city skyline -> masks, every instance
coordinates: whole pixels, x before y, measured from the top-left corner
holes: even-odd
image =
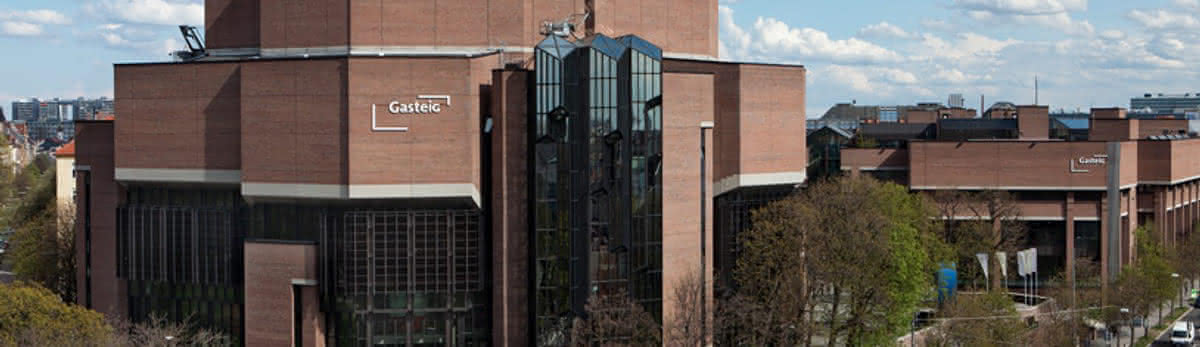
[[[1129,99],[1147,93],[1196,93],[1200,88],[1186,83],[1198,77],[1200,35],[1187,32],[1200,27],[1200,0],[1161,0],[1127,3],[1068,0],[1021,1],[1011,0],[945,0],[917,2],[858,1],[851,11],[841,3],[773,2],[758,0],[723,0],[719,2],[720,53],[723,60],[802,64],[809,68],[807,116],[815,119],[833,104],[855,100],[860,104],[911,104],[928,101],[945,102],[948,94],[963,93],[967,106],[978,107],[979,95],[986,95],[987,104],[997,101],[1033,104],[1035,75],[1040,80],[1040,103],[1069,110],[1109,106],[1128,107]],[[112,62],[169,61],[168,52],[185,47],[175,25],[203,25],[203,0],[16,0],[0,6],[0,46],[24,49],[25,53],[0,56],[0,71],[10,82],[0,85],[0,106],[9,114],[12,99],[35,97],[45,98],[112,97]]]

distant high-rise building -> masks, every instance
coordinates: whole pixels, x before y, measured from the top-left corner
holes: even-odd
[[[960,108],[964,107],[965,100],[962,94],[956,94],[950,94],[948,102],[948,106],[952,108]]]
[[[12,120],[21,120],[25,121],[36,120],[38,119],[38,108],[39,102],[35,99],[20,99],[12,102],[11,112],[12,112]]]
[[[12,102],[12,120],[30,121],[53,120],[90,120],[98,113],[114,113],[114,103],[112,99],[105,97],[97,99],[86,99],[81,97],[73,100],[64,100],[56,98],[49,100],[40,100],[36,98],[19,100]]]
[[[1169,114],[1192,112],[1200,110],[1200,93],[1170,94],[1152,94],[1148,93],[1140,97],[1131,98],[1130,107],[1130,111],[1142,113]]]

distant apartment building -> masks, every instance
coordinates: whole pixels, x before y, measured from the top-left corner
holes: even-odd
[[[832,106],[821,118],[808,120],[807,125],[808,129],[817,129],[827,126],[843,129],[857,129],[861,123],[930,123],[938,119],[950,119],[973,118],[977,116],[976,110],[962,107],[949,107],[940,103],[932,102],[917,103],[916,105],[897,105],[893,106],[861,105],[853,103],[842,103]]]
[[[1131,98],[1130,105],[1131,112],[1161,114],[1179,114],[1200,111],[1200,93],[1170,94],[1155,94],[1147,93],[1140,97]]]
[[[21,99],[12,102],[11,113],[12,111],[12,120],[16,121],[19,120],[36,120],[38,117],[38,108],[39,102],[35,99]]]
[[[29,140],[33,143],[39,143],[46,140],[50,140],[59,144],[64,143],[72,138],[74,134],[74,120],[67,120],[49,119],[47,120],[40,120],[28,121],[20,120],[14,122],[24,125]]]
[[[113,99],[102,97],[95,99],[80,98],[74,99],[61,99],[57,98],[45,100],[41,100],[36,98],[19,100],[12,102],[13,120],[37,121],[42,120],[92,120],[97,113],[112,113],[114,109]]]

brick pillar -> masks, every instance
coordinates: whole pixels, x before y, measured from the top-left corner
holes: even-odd
[[[1133,188],[1123,192],[1122,203],[1125,205],[1123,210],[1126,220],[1122,225],[1123,245],[1123,265],[1132,263],[1136,256],[1134,231],[1136,230],[1135,201],[1135,193]]]
[[[1109,242],[1109,228],[1114,227],[1109,224],[1107,209],[1108,201],[1106,192],[1097,205],[1097,210],[1096,215],[1099,216],[1100,224],[1100,250],[1101,278],[1106,290],[1109,280]]]
[[[1063,205],[1063,214],[1066,225],[1065,242],[1066,246],[1065,263],[1068,278],[1074,282],[1074,275],[1073,277],[1075,257],[1075,227],[1074,216],[1070,208],[1074,203],[1074,192],[1067,192],[1065,203]]]
[[[1161,187],[1155,187],[1153,194],[1154,198],[1153,217],[1153,223],[1156,230],[1155,230],[1165,242],[1168,240],[1165,226],[1167,218],[1166,201],[1166,196],[1165,189]]]

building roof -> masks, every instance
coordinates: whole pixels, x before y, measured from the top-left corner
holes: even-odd
[[[831,132],[836,135],[848,139],[853,138],[853,134],[846,130],[837,127],[833,127],[828,125],[822,127],[814,130],[809,134],[813,134],[818,132],[827,131]]]
[[[894,140],[929,139],[933,138],[936,132],[936,128],[935,124],[929,123],[880,123],[876,124],[862,124],[858,131],[865,137],[881,141]]]
[[[977,118],[969,119],[941,119],[939,126],[941,130],[977,130],[1000,129],[1014,129],[1018,127],[1017,119],[999,119]]]
[[[942,119],[939,124],[938,139],[949,141],[959,141],[985,139],[1012,139],[1018,137],[1018,124],[1016,119],[1002,119],[981,118],[977,119]]]
[[[55,153],[56,158],[72,157],[76,156],[75,155],[75,144],[74,139],[58,149]]]

